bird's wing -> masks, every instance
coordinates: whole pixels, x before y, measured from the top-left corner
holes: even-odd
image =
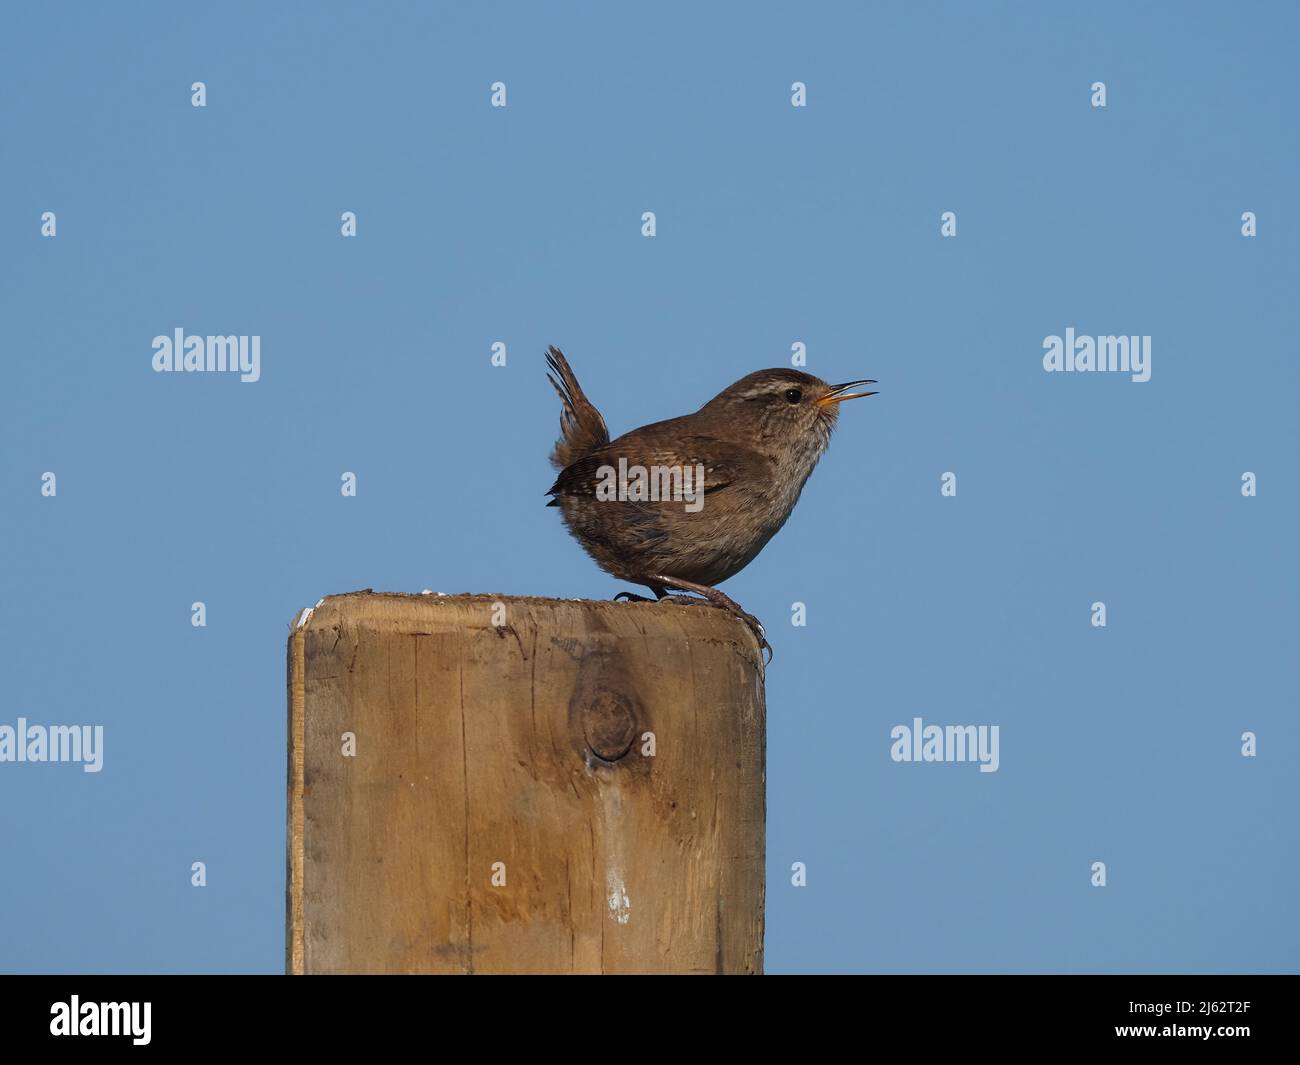
[[[678,423],[687,419],[675,419],[645,427],[599,448],[563,469],[548,494],[554,496],[594,496],[600,483],[608,483],[609,473],[601,474],[602,469],[618,470],[620,458],[629,466],[690,469],[692,475],[702,466],[705,495],[726,491],[736,485],[745,470],[760,477],[772,465],[766,457],[739,444],[692,432]]]

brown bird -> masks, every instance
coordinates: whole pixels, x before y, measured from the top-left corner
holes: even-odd
[[[600,567],[617,578],[647,586],[657,598],[689,603],[702,601],[686,596],[668,596],[668,589],[695,593],[746,621],[765,650],[771,651],[760,622],[714,586],[742,570],[786,522],[811,472],[828,445],[842,401],[877,393],[847,391],[872,379],[832,385],[801,371],[779,368],[756,371],[730,386],[694,413],[634,429],[611,442],[603,417],[587,398],[562,352],[552,345],[547,353],[551,383],[562,400],[561,431],[550,460],[561,472],[549,492],[549,506],[559,506],[568,529]]]

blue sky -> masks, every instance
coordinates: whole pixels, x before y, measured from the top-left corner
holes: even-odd
[[[606,598],[623,587],[597,570],[543,505],[558,409],[542,371],[546,344],[563,347],[614,433],[691,410],[752,369],[783,365],[801,340],[812,372],[831,380],[878,378],[882,395],[851,405],[789,524],[725,590],[766,622],[777,655],[768,675],[768,971],[1295,971],[1300,953],[1295,621],[1297,562],[1296,190],[1300,185],[1296,8],[1288,3],[656,5],[42,5],[0,16],[0,318],[5,324],[0,450],[6,558],[0,577],[0,722],[103,723],[105,769],[0,763],[0,968],[9,971],[279,971],[283,965],[284,636],[297,608],[356,587]],[[261,381],[151,372],[152,337],[175,330],[262,337]],[[1000,770],[890,761],[890,728],[914,719],[1000,726]],[[1042,341],[1066,331],[1152,337],[1152,378],[1043,372]],[[340,213],[357,212],[358,237],[339,237]],[[207,862],[209,887],[190,887],[192,861]],[[359,474],[355,500],[338,493],[343,470]],[[506,82],[508,107],[489,107],[489,85]],[[791,82],[808,84],[808,107],[790,107]],[[58,497],[41,498],[42,472],[57,472]],[[957,237],[940,237],[941,212],[957,213]],[[207,628],[190,626],[192,601],[207,603]],[[1089,106],[1092,82],[1107,83],[1107,107]],[[57,213],[57,238],[40,236],[42,212]],[[1107,887],[1090,886],[1092,862],[1107,863]],[[957,473],[958,496],[940,497],[943,472]],[[807,627],[788,624],[794,601],[807,603]],[[1242,212],[1257,214],[1258,237],[1240,235]],[[657,236],[641,237],[641,212],[656,212]],[[1107,603],[1107,627],[1090,625],[1092,602]],[[807,863],[808,886],[790,886],[794,861]],[[1239,753],[1246,730],[1258,734],[1258,757]],[[1241,496],[1242,472],[1258,475],[1257,497]],[[209,104],[191,107],[190,84],[202,80]],[[507,367],[490,366],[493,342],[507,344]]]

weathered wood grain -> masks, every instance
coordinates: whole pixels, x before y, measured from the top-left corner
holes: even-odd
[[[760,972],[763,964],[765,712],[760,654],[749,629],[714,607],[471,596],[355,594],[328,598],[298,618],[289,640],[289,772],[287,970],[296,973],[501,973]],[[345,732],[355,735],[355,756],[344,755]]]

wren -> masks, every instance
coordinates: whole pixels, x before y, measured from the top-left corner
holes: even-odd
[[[798,370],[779,368],[755,371],[727,388],[694,413],[637,428],[611,441],[602,415],[586,396],[564,355],[552,345],[547,354],[548,378],[562,400],[561,431],[550,460],[561,471],[549,491],[549,506],[559,506],[567,528],[600,567],[618,579],[648,587],[656,598],[689,603],[703,600],[669,594],[668,590],[693,593],[741,618],[752,629],[763,650],[771,651],[760,622],[715,587],[744,568],[786,522],[811,472],[828,446],[842,401],[876,394],[848,389],[877,382],[864,379],[834,386]],[[615,598],[644,599],[627,592]]]

